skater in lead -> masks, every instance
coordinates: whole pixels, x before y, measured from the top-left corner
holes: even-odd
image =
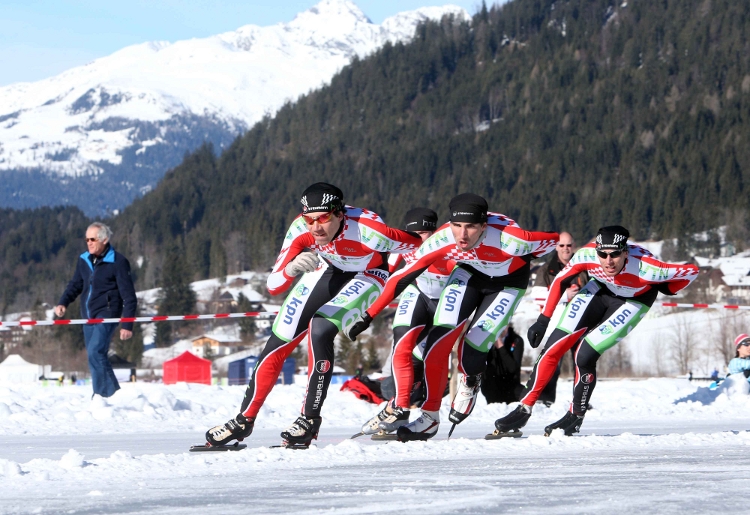
[[[581,342],[575,353],[575,367],[573,401],[568,411],[561,419],[545,428],[545,434],[549,435],[554,429],[562,429],[567,436],[579,431],[596,383],[596,364],[600,356],[630,333],[646,315],[659,293],[674,295],[693,281],[698,275],[698,267],[690,264],[672,264],[659,261],[646,249],[636,244],[628,244],[629,231],[621,226],[607,226],[599,229],[595,241],[581,248],[553,281],[542,313],[528,331],[528,341],[534,349],[541,343],[556,305],[562,296],[564,280],[586,271],[592,278],[566,306],[535,365],[519,405],[509,414],[495,422],[496,431],[487,438],[511,435],[524,426],[530,418],[534,404],[556,370],[559,361],[569,349]]]
[[[267,282],[269,292],[274,296],[288,290],[297,276],[302,277],[283,303],[273,325],[272,334],[260,355],[251,377],[238,415],[227,422],[209,429],[206,434],[208,445],[222,446],[250,435],[261,407],[277,380],[285,360],[302,341],[306,340],[308,348],[308,385],[301,415],[281,435],[285,446],[306,447],[317,437],[321,422],[321,411],[331,379],[334,360],[334,339],[337,333],[349,327],[358,315],[371,304],[381,291],[389,275],[387,263],[388,252],[409,252],[417,249],[422,240],[415,234],[388,227],[377,214],[364,209],[344,205],[341,189],[326,183],[315,183],[304,191],[301,198],[302,214],[293,221],[285,237],[282,248]]]
[[[415,373],[412,355],[415,347],[427,333],[431,327],[438,300],[455,263],[447,258],[442,258],[433,263],[404,290],[400,297],[393,323],[393,344],[391,356],[392,375],[395,387],[395,396],[387,402],[385,407],[363,425],[359,434],[354,436],[391,433],[409,421],[412,391],[415,380]],[[438,215],[432,210],[425,208],[415,208],[406,213],[405,230],[418,233],[424,242],[437,230]],[[416,260],[416,251],[403,254],[391,254],[389,261],[392,274],[401,262],[408,264]]]
[[[480,377],[486,366],[487,353],[503,329],[509,322],[528,285],[531,260],[546,254],[554,249],[558,239],[558,233],[524,231],[511,218],[495,213],[489,213],[486,199],[466,192],[450,200],[450,222],[442,227],[419,248],[413,261],[389,278],[382,294],[373,305],[360,315],[356,323],[344,332],[352,340],[368,327],[373,318],[432,264],[442,259],[449,259],[457,262],[441,294],[433,321],[433,326],[427,336],[424,355],[426,399],[421,408],[421,415],[413,421],[398,428],[397,434],[400,441],[429,439],[437,433],[441,400],[448,380],[448,358],[455,342],[465,333],[458,350],[459,370],[462,375],[449,417],[454,426],[468,417],[474,407],[480,386]]]

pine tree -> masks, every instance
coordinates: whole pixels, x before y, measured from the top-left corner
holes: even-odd
[[[240,328],[240,334],[243,342],[249,342],[253,340],[257,329],[254,318],[250,317],[246,317],[244,318],[240,318],[238,324]],[[237,299],[237,312],[244,313],[253,311],[254,305],[246,296],[240,292]]]
[[[184,256],[179,247],[173,246],[166,255],[162,270],[161,281],[161,290],[158,300],[158,315],[162,316],[169,315],[182,315],[193,314],[196,302],[196,296],[190,285],[189,276]],[[157,347],[165,347],[171,345],[175,333],[185,327],[186,322],[157,322],[155,343]]]

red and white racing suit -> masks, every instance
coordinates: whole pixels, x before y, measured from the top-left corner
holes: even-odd
[[[411,403],[411,394],[415,379],[415,363],[419,363],[418,372],[420,376],[417,380],[422,381],[422,365],[412,357],[414,349],[431,328],[440,295],[446,284],[449,276],[456,264],[452,259],[442,258],[432,264],[411,284],[401,293],[393,322],[392,372],[395,388],[395,404],[408,410]],[[416,251],[403,254],[392,254],[389,258],[389,267],[392,274],[402,262],[407,265],[417,259]]]
[[[448,379],[448,357],[454,344],[466,330],[466,334],[459,347],[459,370],[466,375],[480,375],[486,367],[486,354],[502,330],[508,323],[528,284],[530,273],[529,262],[553,250],[558,240],[558,233],[525,231],[511,219],[501,214],[490,213],[486,229],[473,249],[463,251],[458,248],[449,223],[443,226],[420,246],[413,261],[390,277],[382,294],[367,311],[373,318],[395,297],[431,265],[442,260],[451,260],[457,263],[448,279],[448,283],[441,293],[431,329],[427,336],[424,358],[427,398],[421,408],[431,411],[438,410]],[[476,311],[472,320],[468,319]]]
[[[697,277],[699,269],[693,264],[672,264],[659,261],[647,249],[635,244],[629,244],[626,262],[622,270],[612,278],[605,274],[596,255],[595,244],[591,243],[578,250],[552,283],[542,314],[547,317],[551,317],[563,293],[562,282],[586,270],[592,278],[567,305],[561,315],[556,327],[550,335],[534,367],[521,402],[528,406],[532,406],[555,372],[559,361],[566,352],[581,342],[575,352],[575,369],[573,402],[570,410],[580,416],[584,415],[596,383],[596,363],[602,353],[618,343],[633,330],[649,310],[659,292],[672,296],[684,288]]]
[[[285,237],[282,248],[267,282],[268,290],[274,296],[288,290],[296,278],[286,275],[285,266],[305,249],[313,250],[323,260],[316,271],[303,274],[297,284],[287,296],[273,325],[272,334],[257,361],[242,403],[241,412],[245,417],[252,418],[256,416],[280,374],[284,361],[301,341],[306,338],[308,347],[308,388],[304,400],[303,414],[309,417],[319,416],[332,375],[334,360],[334,338],[339,331],[352,324],[360,313],[370,306],[381,291],[389,275],[387,264],[387,254],[413,251],[422,242],[418,236],[387,226],[378,215],[368,210],[347,206],[340,230],[327,245],[316,244],[301,215],[293,221]]]

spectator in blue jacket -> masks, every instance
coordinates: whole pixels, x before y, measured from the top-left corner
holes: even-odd
[[[108,226],[98,221],[89,226],[86,232],[86,243],[89,251],[82,253],[77,262],[75,273],[54,310],[58,317],[64,316],[68,305],[81,295],[81,316],[85,319],[135,317],[137,301],[129,263],[126,258],[114,250],[110,244],[112,233]],[[108,358],[110,341],[117,324],[113,323],[84,325],[84,337],[92,380],[93,396],[111,397],[120,387]],[[121,323],[120,338],[126,340],[132,337],[133,322]]]
[[[739,334],[735,340],[736,352],[735,358],[730,361],[728,367],[729,374],[744,374],[746,378],[750,381],[750,335],[746,334]]]

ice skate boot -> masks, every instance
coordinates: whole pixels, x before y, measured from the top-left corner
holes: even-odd
[[[387,413],[387,417],[383,420],[379,422],[378,427],[381,431],[388,432],[396,431],[400,427],[408,423],[410,415],[410,411],[406,409],[397,406],[392,408],[392,413]]]
[[[495,421],[495,426],[498,431],[505,432],[513,430],[517,430],[525,426],[525,425],[531,416],[532,408],[523,404],[519,404],[514,410],[505,416]]]
[[[252,433],[255,419],[248,419],[239,413],[235,418],[231,419],[225,424],[216,426],[210,429],[206,433],[206,441],[211,446],[224,446],[233,440],[241,441]]]
[[[578,433],[582,424],[584,416],[577,415],[569,411],[561,418],[561,419],[545,427],[545,436],[550,436],[555,429],[562,429],[567,437],[575,433]]]
[[[395,432],[398,428],[408,423],[410,415],[410,411],[400,407],[392,407],[392,413],[387,413],[387,417],[378,424],[379,431],[372,435],[372,440],[396,440],[397,436]]]
[[[404,425],[397,429],[397,439],[402,442],[413,441],[428,440],[437,434],[439,423],[439,411],[428,411],[422,410],[421,415],[412,422]]]
[[[467,376],[464,375],[458,383],[458,388],[450,409],[449,421],[453,423],[448,435],[450,437],[456,425],[460,423],[470,415],[476,404],[476,399],[480,389],[481,379],[481,375]]]
[[[393,409],[392,400],[387,402],[384,408],[364,424],[362,426],[360,432],[352,436],[351,439],[364,435],[372,435],[381,431],[377,424],[385,420],[392,414],[388,412],[388,408]]]
[[[282,446],[289,448],[308,448],[313,439],[317,439],[319,429],[322,421],[322,417],[308,417],[301,414],[291,426],[281,433],[281,438],[283,439]]]

